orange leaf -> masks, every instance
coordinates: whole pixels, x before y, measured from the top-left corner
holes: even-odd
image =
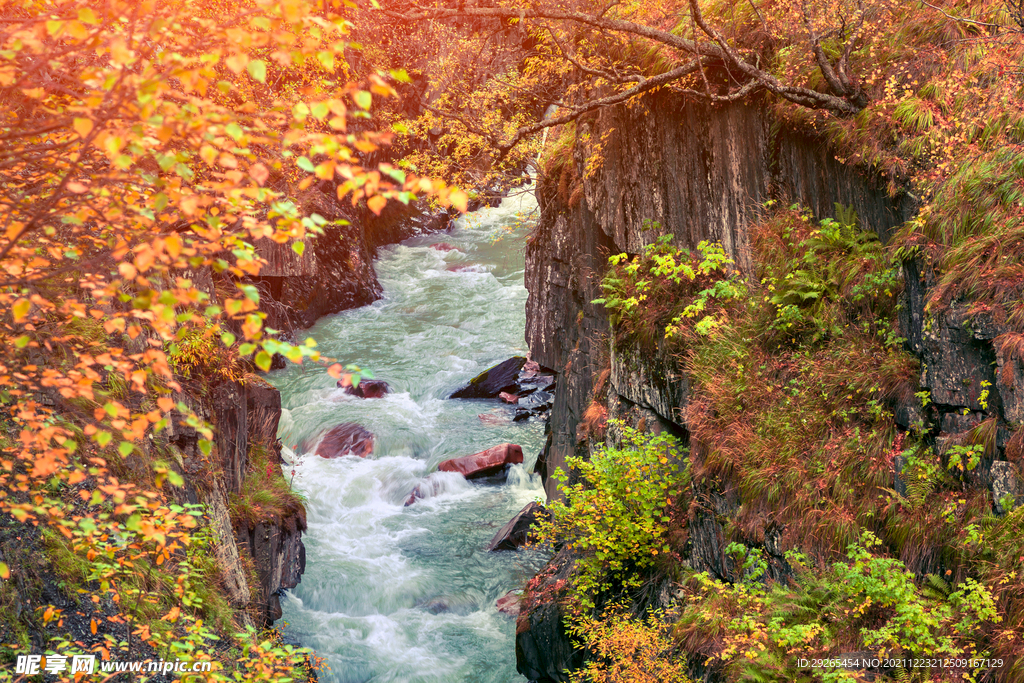
[[[387,203],[387,199],[380,195],[375,195],[367,200],[367,207],[375,214],[379,216]]]
[[[97,623],[95,619],[92,619],[90,625],[90,630],[93,635],[97,634],[98,628],[98,627]]]

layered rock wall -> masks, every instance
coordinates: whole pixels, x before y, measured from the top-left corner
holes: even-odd
[[[305,567],[305,551],[301,537],[306,528],[305,509],[298,503],[253,522],[231,518],[229,501],[232,494],[242,494],[247,474],[249,454],[254,447],[269,450],[271,467],[279,467],[281,446],[276,434],[281,412],[281,399],[278,390],[258,377],[250,375],[240,382],[215,382],[204,391],[187,391],[177,396],[214,427],[213,445],[208,456],[200,446],[201,434],[180,418],[172,421],[164,437],[180,458],[179,465],[185,475],[188,502],[206,504],[210,524],[216,536],[215,552],[221,571],[222,579],[231,603],[260,627],[281,617],[280,592],[297,586]]]
[[[881,180],[840,164],[822,141],[778,127],[765,107],[754,104],[706,106],[663,91],[636,106],[607,108],[588,121],[578,123],[579,139],[599,142],[577,145],[571,161],[578,186],[567,201],[557,178],[542,178],[537,189],[542,216],[526,250],[527,338],[533,359],[562,373],[552,414],[552,439],[542,467],[548,472],[565,465],[566,457],[588,451],[579,428],[602,371],[610,366],[622,400],[649,408],[681,429],[686,426],[681,404],[686,384],[676,386],[654,365],[648,369],[612,361],[604,308],[589,302],[601,296],[600,283],[610,253],[634,254],[661,235],[672,234],[677,245],[694,249],[702,239],[720,242],[742,270],[751,270],[748,228],[767,199],[802,203],[820,216],[833,215],[835,203],[854,207],[863,224],[884,238],[916,211],[909,196],[889,197]],[[548,496],[557,496],[552,479],[546,485]],[[602,162],[587,161],[596,154]]]
[[[542,214],[526,250],[527,338],[533,359],[559,373],[547,445],[538,462],[549,498],[561,497],[551,473],[574,455],[587,457],[604,432],[595,433],[594,417],[615,418],[651,431],[669,430],[688,444],[687,411],[691,390],[686,376],[664,353],[614,347],[605,308],[590,302],[603,295],[600,285],[610,254],[635,254],[662,235],[672,235],[677,246],[694,249],[702,239],[721,243],[743,272],[752,273],[749,229],[766,201],[798,202],[820,216],[834,216],[836,203],[854,207],[862,225],[885,239],[917,211],[910,196],[890,197],[877,177],[839,162],[821,140],[776,126],[768,109],[754,104],[702,105],[662,91],[638,105],[612,107],[577,125],[577,140],[569,168],[540,179],[537,192]],[[973,485],[990,490],[994,511],[1001,515],[1024,498],[1019,462],[1024,452],[1024,336],[962,304],[929,310],[926,304],[933,276],[912,260],[904,266],[905,291],[899,326],[909,348],[921,361],[920,387],[931,403],[896,406],[894,419],[905,428],[915,424],[934,435],[937,449],[962,441],[967,431],[988,425],[993,436],[982,462],[971,475]],[[579,660],[560,630],[557,598],[537,601],[520,615],[516,637],[520,671],[539,681],[569,680],[564,669]],[[690,520],[688,562],[691,567],[728,580],[733,568],[723,549],[725,535],[720,521],[734,513],[740,502],[710,491],[695,491],[701,511]],[[788,570],[776,534],[766,531],[763,543],[770,575],[780,579]],[[534,581],[534,594],[557,594],[557,581],[543,572]],[[893,486],[901,488],[897,462]]]
[[[256,240],[256,251],[266,262],[254,282],[261,292],[261,310],[267,313],[266,326],[288,332],[311,327],[320,317],[371,303],[381,296],[381,289],[371,263],[377,248],[398,242],[420,232],[444,230],[450,226],[451,218],[446,211],[429,212],[420,204],[403,205],[396,202],[389,203],[379,216],[362,207],[352,207],[350,203],[337,201],[333,184],[322,183],[323,187],[316,187],[306,192],[299,200],[306,215],[316,214],[329,221],[322,233],[306,240],[301,256],[292,247],[292,243],[280,244],[267,239]]]

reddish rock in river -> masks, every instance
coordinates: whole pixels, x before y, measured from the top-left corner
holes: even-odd
[[[364,458],[372,454],[375,440],[375,436],[359,425],[354,423],[343,423],[329,430],[323,437],[316,449],[316,454],[325,458],[335,458],[350,455]]]
[[[523,463],[523,454],[520,446],[509,443],[505,443],[475,454],[445,461],[438,466],[439,471],[458,472],[468,479],[483,477],[494,474],[502,470],[508,464]]]
[[[497,600],[495,605],[498,611],[511,616],[516,617],[520,614],[520,596],[519,592],[513,590]]]
[[[378,380],[364,380],[360,381],[357,387],[349,386],[343,386],[342,380],[338,380],[338,386],[343,387],[346,394],[357,396],[363,398],[381,398],[392,391],[386,381]]]

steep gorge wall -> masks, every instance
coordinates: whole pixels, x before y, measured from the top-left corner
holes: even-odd
[[[577,127],[595,143],[576,145],[572,162],[580,186],[567,201],[556,178],[542,179],[537,190],[542,216],[526,250],[527,318],[527,339],[533,359],[562,373],[551,418],[551,441],[540,466],[543,474],[565,466],[566,457],[589,448],[579,428],[601,372],[611,365],[608,322],[603,307],[589,302],[601,296],[600,283],[610,253],[637,253],[663,233],[673,235],[677,245],[693,248],[702,240],[719,241],[744,272],[751,269],[748,227],[768,198],[802,203],[820,216],[833,215],[835,203],[853,206],[864,225],[883,237],[914,214],[914,202],[907,196],[889,197],[880,180],[841,165],[822,141],[783,129],[775,130],[770,112],[757,104],[703,105],[663,91],[636,106],[609,108]],[[642,404],[679,429],[685,429],[685,416],[680,413],[687,388],[664,367],[634,368],[616,362],[611,376],[623,401]],[[587,155],[598,151],[603,160],[597,171],[584,178]],[[548,497],[556,495],[553,479],[546,482]],[[657,222],[661,228],[645,229],[645,220]]]
[[[174,419],[165,437],[180,455],[179,466],[185,476],[187,502],[205,504],[210,525],[216,536],[215,551],[225,591],[233,607],[242,611],[260,627],[281,617],[280,592],[297,586],[305,569],[305,551],[301,537],[306,528],[305,509],[298,503],[254,521],[231,519],[229,496],[241,494],[249,471],[249,454],[253,448],[264,448],[271,454],[271,466],[279,468],[281,446],[276,433],[281,414],[281,399],[278,390],[253,374],[240,381],[213,382],[204,392],[186,390],[175,398],[186,402],[200,417],[214,426],[213,448],[207,457],[199,446],[200,433],[181,419]]]
[[[267,261],[254,281],[261,293],[261,310],[267,313],[266,325],[274,329],[290,332],[310,327],[321,317],[372,303],[382,294],[372,264],[377,248],[398,242],[420,232],[444,230],[451,226],[451,216],[445,211],[430,212],[420,202],[407,205],[390,202],[378,217],[363,206],[353,207],[350,202],[337,200],[334,183],[323,182],[304,193],[299,199],[304,215],[317,214],[333,224],[325,226],[323,234],[309,238],[301,255],[294,251],[291,244],[279,244],[267,239],[257,240],[257,253]]]
[[[838,162],[823,140],[775,126],[769,110],[758,105],[736,104],[714,107],[687,102],[669,93],[658,93],[643,106],[610,108],[577,125],[577,143],[572,149],[571,168],[541,179],[537,189],[542,214],[526,251],[527,339],[534,359],[560,373],[550,423],[550,437],[538,463],[549,499],[560,495],[550,474],[574,455],[586,457],[603,434],[603,417],[615,418],[652,431],[668,430],[688,444],[687,409],[692,394],[687,377],[666,355],[614,347],[605,308],[589,302],[604,295],[599,286],[610,254],[636,254],[661,235],[672,234],[677,245],[694,249],[701,240],[720,241],[743,272],[752,273],[749,229],[767,199],[801,203],[820,217],[833,215],[835,202],[855,208],[862,225],[885,239],[917,210],[910,196],[889,197],[880,178]],[[962,304],[929,313],[924,305],[934,276],[914,260],[904,265],[905,290],[899,330],[922,365],[919,387],[929,392],[932,403],[924,411],[918,401],[894,407],[896,422],[905,428],[922,419],[940,452],[986,419],[995,418],[997,448],[971,473],[972,485],[989,491],[994,511],[1004,513],[999,501],[1008,493],[1024,501],[1019,465],[1022,446],[1013,439],[1024,419],[1024,363],[1011,354],[1010,329],[982,314],[967,315]],[[536,681],[563,681],[580,659],[565,634],[557,601],[549,600],[524,610],[516,629],[519,671]],[[704,490],[701,510],[689,521],[688,565],[727,580],[733,571],[726,554],[722,520],[736,511],[738,501]],[[777,531],[766,531],[763,543],[772,576],[787,570]],[[714,671],[698,666],[690,674],[706,681],[716,680]],[[554,583],[542,575],[538,593],[554,592]],[[899,491],[901,463],[895,459],[892,486]],[[600,165],[588,164],[594,152],[602,158]]]

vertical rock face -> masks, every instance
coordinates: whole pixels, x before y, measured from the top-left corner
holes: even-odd
[[[322,316],[369,304],[379,298],[381,289],[372,266],[372,259],[377,248],[400,241],[420,232],[444,230],[450,226],[451,219],[447,212],[426,212],[423,206],[391,202],[378,217],[364,208],[355,208],[346,202],[339,202],[334,195],[335,188],[324,182],[323,188],[312,188],[299,198],[305,214],[317,214],[330,222],[322,234],[306,239],[301,255],[294,250],[291,243],[279,244],[268,239],[256,240],[256,252],[266,261],[254,283],[261,292],[261,310],[267,313],[266,326],[285,331],[307,328]]]
[[[749,229],[766,199],[801,203],[820,216],[833,216],[835,203],[854,207],[862,224],[885,239],[917,210],[909,197],[889,197],[878,179],[841,164],[821,141],[775,128],[767,110],[757,105],[735,104],[713,107],[685,101],[669,92],[645,98],[643,106],[609,108],[576,126],[601,148],[576,146],[569,171],[539,181],[537,192],[542,215],[526,249],[527,339],[533,359],[559,373],[547,444],[538,463],[549,498],[560,497],[549,474],[574,455],[588,456],[596,417],[619,418],[650,431],[669,430],[688,443],[687,412],[691,391],[686,377],[664,353],[644,354],[613,346],[605,310],[591,301],[602,296],[600,284],[610,254],[637,253],[663,235],[672,235],[676,245],[693,249],[701,240],[720,241],[741,270],[752,272]],[[925,307],[932,276],[912,261],[905,264],[905,296],[900,328],[922,363],[921,389],[929,391],[932,403],[926,410],[917,403],[899,407],[895,419],[905,426],[923,419],[936,426],[938,447],[984,423],[992,425],[996,452],[985,457],[973,475],[972,484],[990,488],[996,513],[1024,502],[1024,485],[1016,459],[1024,455],[1024,431],[1013,431],[1024,425],[1024,335],[1016,335],[982,315],[968,315],[964,306],[953,305],[929,313]],[[517,631],[518,671],[538,681],[565,680],[564,671],[581,661],[560,626],[561,616],[547,580],[536,583],[525,594]],[[735,571],[722,549],[724,536],[720,520],[735,510],[738,500],[696,487],[697,508],[690,521],[687,562],[693,567],[726,578]],[[790,571],[775,536],[766,532],[764,543],[771,575],[778,578]]]
[[[602,142],[601,150],[577,147],[573,160],[578,187],[567,199],[555,179],[541,179],[537,188],[542,217],[526,249],[527,339],[533,359],[561,373],[553,405],[551,444],[540,467],[550,473],[575,453],[585,455],[589,447],[577,439],[584,413],[594,398],[595,381],[607,367],[625,408],[635,405],[656,413],[663,420],[685,429],[685,378],[666,375],[664,363],[610,358],[608,322],[602,307],[589,302],[601,296],[600,283],[610,253],[636,253],[662,235],[671,234],[678,245],[693,248],[702,240],[720,241],[741,269],[750,270],[749,225],[766,199],[801,202],[819,215],[833,215],[835,203],[854,206],[862,223],[885,238],[893,227],[910,218],[915,209],[909,198],[889,198],[880,181],[841,165],[820,141],[784,131],[774,132],[770,115],[759,105],[736,104],[713,107],[690,102],[665,91],[645,100],[645,106],[608,108],[578,127]],[[596,171],[585,177],[584,159],[597,152],[603,160]],[[549,498],[557,495],[551,479],[545,484]]]
[[[186,402],[202,418],[210,422],[214,429],[213,448],[208,459],[198,445],[201,435],[178,418],[168,428],[168,441],[181,456],[180,465],[186,476],[190,501],[206,503],[210,525],[217,537],[216,554],[228,595],[234,607],[245,611],[246,619],[253,618],[260,627],[281,617],[279,593],[298,584],[305,567],[305,552],[301,537],[306,527],[305,510],[298,504],[253,524],[230,518],[229,499],[244,490],[250,449],[254,446],[269,449],[273,468],[280,462],[280,444],[276,435],[281,412],[280,393],[261,378],[250,376],[243,382],[222,382],[214,384],[206,395],[187,392],[175,397]]]

